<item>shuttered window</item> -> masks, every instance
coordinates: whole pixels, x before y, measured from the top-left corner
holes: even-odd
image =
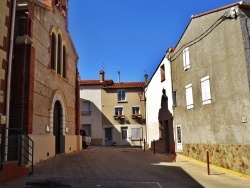
[[[190,109],[194,107],[193,101],[193,97],[192,84],[189,84],[185,86],[186,92],[186,103],[187,109]]]
[[[139,127],[137,128],[131,128],[131,140],[140,140],[141,138],[142,133],[142,129]]]
[[[183,66],[184,70],[186,70],[190,68],[190,61],[189,52],[189,48],[188,47],[184,49],[183,52]]]
[[[210,85],[210,81],[209,76],[205,76],[207,77],[203,77],[201,80],[201,86],[202,98],[202,102],[203,106],[205,104],[210,104],[211,102],[211,96]]]

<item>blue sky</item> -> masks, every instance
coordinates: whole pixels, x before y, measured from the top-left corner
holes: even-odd
[[[150,79],[168,48],[176,45],[181,36],[191,19],[191,15],[197,14],[236,2],[235,0],[190,0],[186,1],[182,0],[178,1],[174,0],[69,0],[69,30],[79,56],[78,69],[80,73],[81,79],[87,80],[94,79],[99,79],[99,72],[101,69],[105,70],[105,79],[113,79],[116,83],[118,80],[118,71],[120,71],[120,79],[122,82],[143,81],[145,72],[148,74]]]

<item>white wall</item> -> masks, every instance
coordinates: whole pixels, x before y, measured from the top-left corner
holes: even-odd
[[[169,60],[165,57],[161,62],[151,79],[146,89],[146,99],[147,97],[146,106],[146,111],[147,133],[147,142],[150,148],[151,146],[151,141],[160,139],[159,138],[159,123],[158,116],[159,110],[161,107],[161,103],[162,91],[163,87],[166,91],[166,94],[168,98],[168,108],[171,114],[173,114],[172,104],[173,106],[172,97],[172,92],[171,73],[171,69]],[[161,77],[160,66],[164,64],[165,66],[165,81],[161,82]]]
[[[80,99],[83,99],[88,100],[91,102],[90,105],[91,115],[89,116],[85,115],[81,115],[80,121],[82,126],[83,123],[84,124],[91,124],[91,135],[92,139],[102,139],[104,145],[104,130],[102,127],[102,112],[101,93],[101,85],[93,85],[91,86],[80,86]],[[82,112],[82,100],[80,100],[81,104],[80,103],[81,110]]]

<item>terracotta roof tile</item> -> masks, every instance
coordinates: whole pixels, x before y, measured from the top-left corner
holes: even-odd
[[[114,83],[111,85],[103,87],[106,89],[107,87],[107,89],[110,88],[141,88],[145,86],[145,83],[143,82],[123,82],[119,83]]]
[[[100,82],[100,80],[81,80],[80,83],[81,87],[83,85],[105,85],[103,86],[113,84],[113,80],[105,80],[104,82]]]

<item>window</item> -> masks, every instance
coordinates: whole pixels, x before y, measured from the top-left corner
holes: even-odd
[[[181,127],[179,126],[177,126],[177,132],[176,130],[177,134],[177,143],[182,143],[181,132]]]
[[[190,109],[194,107],[193,102],[193,95],[192,88],[192,84],[189,84],[185,86],[186,92],[186,103],[187,109]]]
[[[115,107],[115,116],[122,116],[123,114],[123,107],[121,106],[117,106],[119,107]]]
[[[83,101],[82,106],[82,110],[81,114],[84,115],[91,115],[90,105],[90,101]]]
[[[91,124],[82,124],[81,127],[80,131],[81,130],[85,132],[85,135],[91,136]]]
[[[62,52],[62,48],[61,50],[62,44],[62,38],[60,34],[58,36],[58,44],[57,59],[57,72],[60,76],[61,74],[61,62],[62,56],[61,58]]]
[[[140,114],[140,107],[138,106],[132,106],[132,114],[136,114],[134,115]]]
[[[160,66],[161,82],[164,81],[165,81],[165,68],[164,64]]]
[[[210,81],[209,76],[205,76],[207,77],[203,77],[201,80],[201,84],[202,100],[202,104],[205,105],[203,104],[207,104],[211,103],[211,98],[210,85]]]
[[[56,73],[64,78],[66,78],[67,68],[67,50],[65,45],[63,45],[63,40],[61,34],[56,35],[55,33],[52,33],[51,42],[51,69],[55,71]]]
[[[118,90],[118,101],[125,101],[126,99],[125,94],[126,96],[125,90]]]
[[[67,58],[66,54],[67,54],[66,46],[64,44],[63,49],[63,68],[62,66],[63,70],[63,74],[62,72],[63,76],[63,78],[66,78],[66,74],[67,62]]]
[[[189,48],[188,47],[184,49],[183,52],[183,64],[184,70],[186,70],[190,68],[190,63],[189,52]]]
[[[177,105],[177,93],[176,92],[178,91],[174,90],[173,93],[173,106],[176,107]]]
[[[52,70],[56,70],[56,37],[55,33],[52,33],[51,49],[51,68]]]
[[[139,127],[135,128],[131,128],[131,140],[138,140],[143,139],[141,137],[142,133],[142,129]]]
[[[127,137],[127,135],[128,127],[121,127],[122,139],[126,139]]]

